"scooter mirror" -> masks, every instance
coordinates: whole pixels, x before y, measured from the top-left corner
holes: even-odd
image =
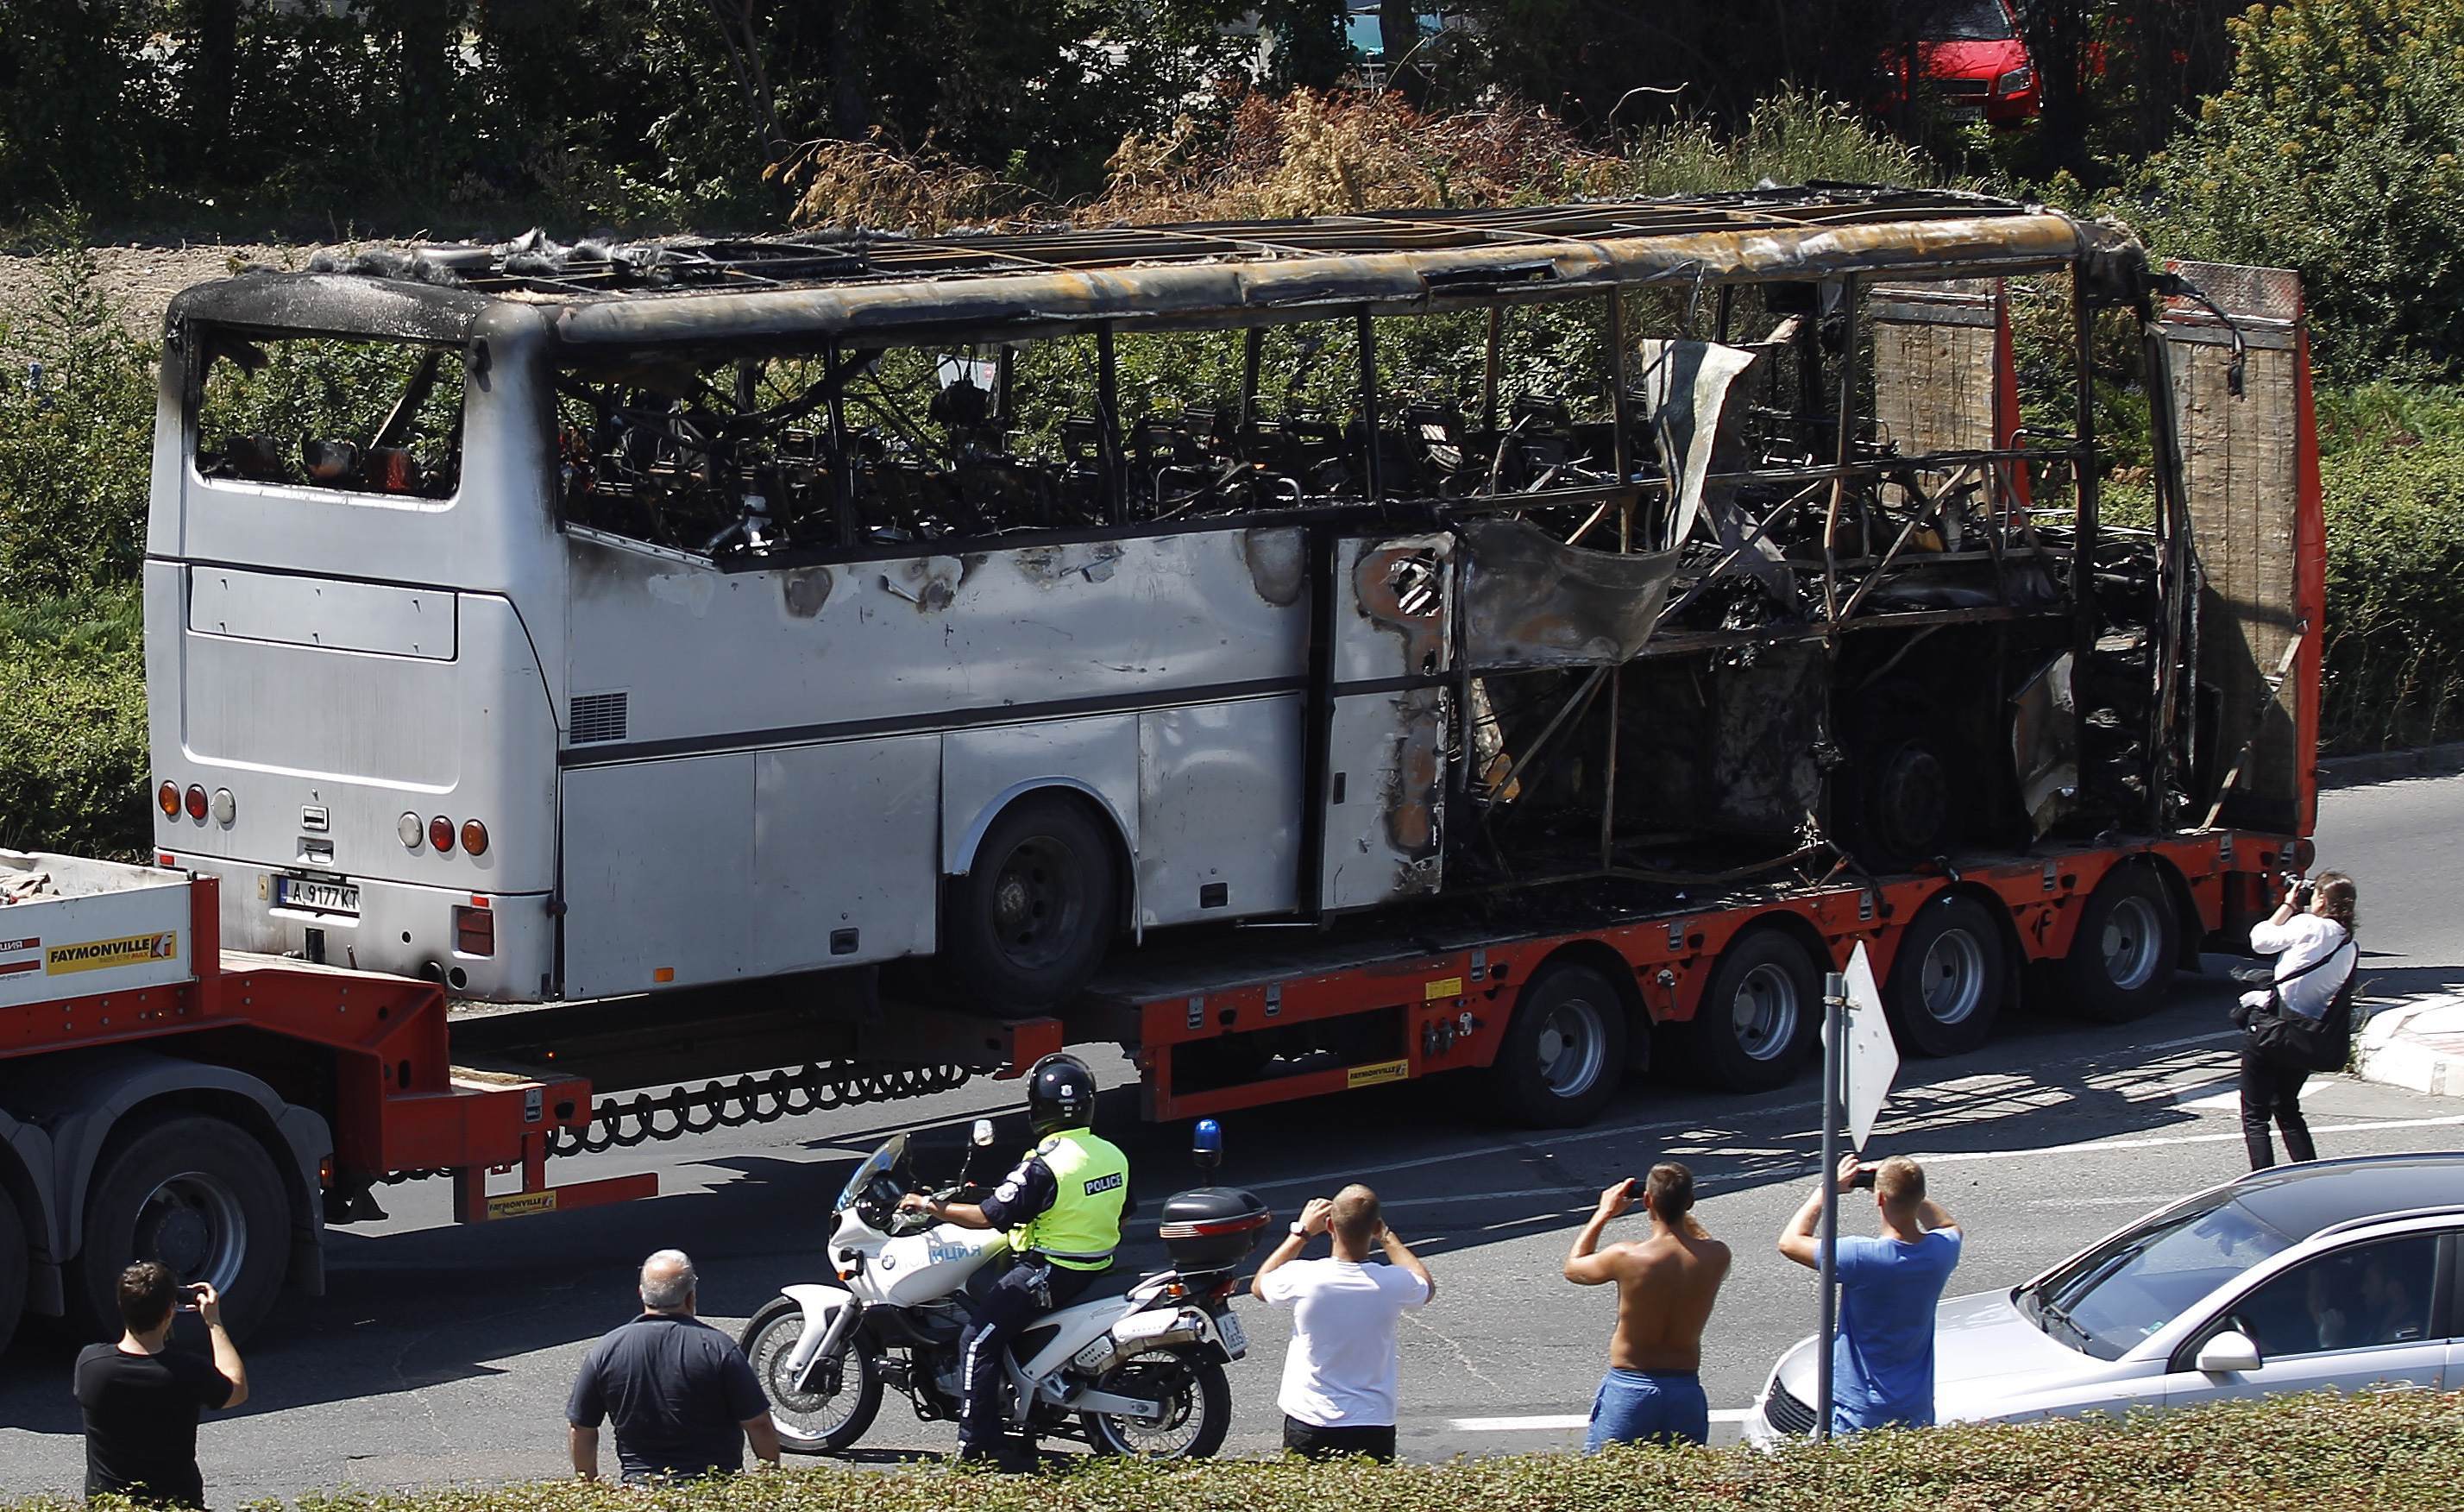
[[[1223,1150],[1221,1130],[1219,1123],[1213,1118],[1199,1120],[1195,1127],[1193,1138],[1193,1161],[1202,1169],[1212,1169],[1221,1165]]]
[[[978,1147],[989,1146],[994,1143],[994,1123],[988,1119],[979,1118],[974,1121],[971,1131],[971,1143]]]

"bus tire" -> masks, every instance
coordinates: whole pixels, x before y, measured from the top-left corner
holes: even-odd
[[[2084,904],[2062,972],[2068,1007],[2080,1015],[2101,1022],[2123,1023],[2141,1018],[2162,1007],[2177,963],[2179,924],[2172,901],[2162,878],[2145,865],[2123,865],[2109,872]]]
[[[1898,1046],[1917,1056],[1958,1056],[1982,1047],[1989,1040],[2007,997],[2009,971],[2004,941],[1993,914],[1974,897],[1947,893],[1927,902],[1908,923],[1881,996]]]
[[[1032,1017],[1075,997],[1100,966],[1121,912],[1112,837],[1076,798],[1047,792],[1027,795],[1001,812],[982,836],[968,873],[951,879],[939,953],[966,1005],[1007,1018]]]
[[[1511,1122],[1530,1128],[1584,1125],[1596,1118],[1616,1094],[1627,1065],[1627,1009],[1612,982],[1597,969],[1572,961],[1546,967],[1521,989],[1490,1071],[1497,1107]]]
[[[181,1282],[211,1281],[223,1296],[222,1322],[235,1340],[245,1339],[271,1311],[287,1272],[292,1218],[279,1173],[264,1149],[248,1132],[222,1119],[198,1114],[152,1120],[113,1138],[86,1195],[82,1248],[72,1268],[77,1296],[71,1322],[98,1338],[116,1337],[121,1330],[116,1297],[120,1273],[137,1258],[161,1259]]]
[[[5,1353],[22,1316],[29,1277],[30,1259],[26,1232],[14,1203],[4,1187],[0,1189],[0,1353]]]
[[[1696,1072],[1714,1084],[1736,1092],[1774,1091],[1793,1080],[1819,1037],[1822,1011],[1821,977],[1812,954],[1796,938],[1777,928],[1765,927],[1743,932],[1722,952],[1685,1032],[1689,1057]]]

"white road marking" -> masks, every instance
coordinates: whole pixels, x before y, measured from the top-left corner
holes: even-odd
[[[1449,1426],[1453,1431],[1474,1433],[1496,1432],[1558,1432],[1586,1429],[1590,1421],[1588,1414],[1538,1414],[1518,1416],[1483,1416],[1449,1419]],[[1710,1423],[1742,1425],[1753,1414],[1750,1408],[1710,1410],[1708,1416]]]

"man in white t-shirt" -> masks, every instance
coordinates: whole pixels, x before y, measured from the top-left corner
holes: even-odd
[[[1286,1359],[1279,1403],[1285,1414],[1284,1444],[1287,1451],[1313,1460],[1353,1455],[1390,1463],[1395,1456],[1398,1364],[1397,1331],[1400,1313],[1425,1305],[1436,1293],[1426,1266],[1385,1226],[1375,1191],[1355,1183],[1330,1199],[1310,1199],[1284,1242],[1267,1257],[1252,1284],[1255,1295],[1271,1305],[1294,1308],[1293,1335]],[[1332,1256],[1312,1261],[1298,1258],[1310,1237],[1322,1231],[1331,1234]],[[1382,1249],[1387,1265],[1367,1264],[1373,1250]]]

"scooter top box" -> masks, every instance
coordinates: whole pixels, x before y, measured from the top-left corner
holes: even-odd
[[[1175,1268],[1185,1275],[1225,1271],[1237,1266],[1251,1253],[1274,1217],[1261,1198],[1243,1189],[1203,1188],[1175,1193],[1164,1201],[1159,1217],[1159,1234]]]

